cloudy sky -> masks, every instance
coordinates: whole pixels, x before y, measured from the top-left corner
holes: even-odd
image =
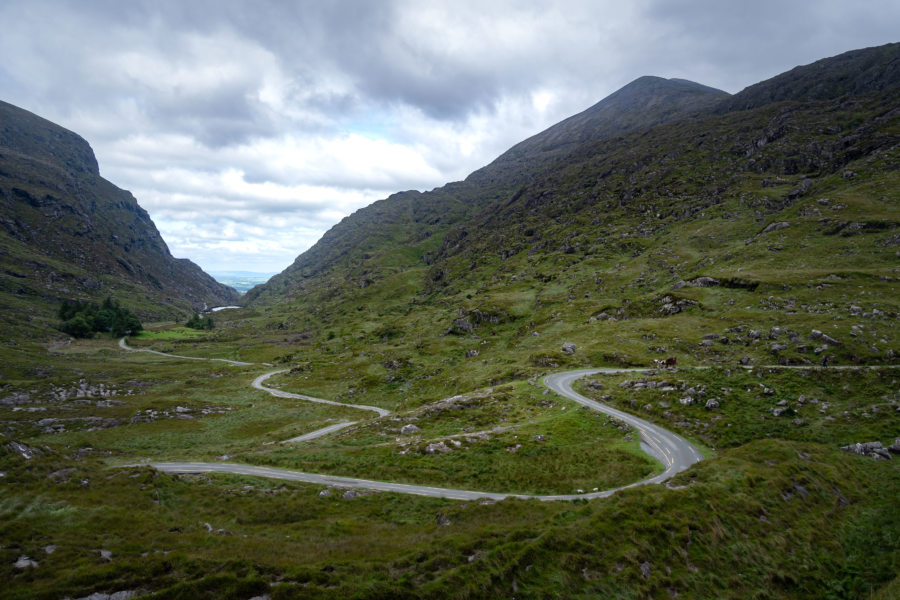
[[[149,212],[175,256],[192,259],[207,270],[281,271],[341,218],[400,189],[427,190],[464,177],[517,142],[589,106],[642,74],[684,78],[732,92],[796,66],[852,49],[899,41],[900,3],[895,0],[559,0],[552,2],[497,0],[0,0],[0,99],[29,110],[83,135],[95,149],[103,177],[132,192]]]

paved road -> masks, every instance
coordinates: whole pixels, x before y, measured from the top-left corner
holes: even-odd
[[[694,446],[679,436],[653,424],[580,395],[571,389],[572,383],[581,377],[600,372],[642,372],[642,369],[587,369],[550,375],[543,381],[548,388],[585,406],[613,416],[630,424],[640,432],[643,449],[661,461],[665,468],[664,472],[650,478],[622,487],[596,492],[554,495],[536,495],[512,494],[397,483],[357,478],[328,475],[231,463],[173,462],[148,464],[161,471],[175,473],[206,473],[213,472],[239,474],[350,488],[355,488],[460,500],[492,499],[497,500],[511,497],[547,501],[604,498],[622,489],[653,483],[662,483],[703,458]],[[340,404],[334,402],[281,391],[263,386],[262,381],[276,372],[264,375],[254,381],[254,387],[281,397],[302,399],[330,404]],[[288,441],[298,441],[315,438],[351,424],[341,423]],[[371,410],[377,408],[353,404],[355,408]]]
[[[444,488],[301,472],[289,470],[231,463],[175,462],[154,462],[131,466],[151,466],[161,471],[173,473],[205,473],[214,472],[239,474],[349,488],[355,488],[461,500],[491,499],[496,500],[513,497],[546,501],[605,498],[621,490],[642,485],[662,483],[703,459],[701,453],[684,438],[661,427],[622,411],[580,395],[571,388],[576,379],[598,373],[643,373],[649,369],[595,368],[558,373],[546,377],[543,382],[549,389],[582,405],[614,417],[629,424],[639,432],[643,449],[662,463],[664,471],[656,476],[617,488],[596,492],[556,495],[534,495],[512,494]],[[269,378],[288,370],[278,370],[259,376],[252,383],[253,387],[279,397],[346,407],[376,412],[380,418],[389,415],[391,411],[375,406],[345,404],[329,400],[282,391],[262,384]],[[299,442],[317,438],[350,426],[356,422],[343,422],[287,440],[282,443]],[[216,360],[239,366],[254,364],[224,359],[210,359],[174,355],[150,350],[130,348],[123,337],[118,344],[125,350],[148,352],[162,356],[194,360]],[[880,367],[841,366],[827,367],[833,369],[898,368],[897,364]],[[773,365],[755,368],[775,368],[820,369],[812,366],[785,367]],[[692,367],[699,370],[707,367]]]
[[[344,421],[309,433],[285,440],[279,443],[285,444],[290,443],[298,443],[314,439],[333,433],[357,423],[354,421]]]
[[[629,424],[639,432],[643,449],[662,463],[666,470],[656,476],[614,489],[594,492],[556,495],[536,495],[510,494],[388,482],[348,477],[318,474],[232,463],[174,462],[152,462],[147,464],[161,471],[176,473],[200,473],[217,472],[248,475],[318,484],[463,500],[491,499],[496,500],[512,497],[547,501],[603,498],[623,489],[654,483],[662,483],[701,460],[702,456],[694,446],[679,436],[647,421],[583,396],[573,390],[572,385],[577,379],[597,373],[645,372],[645,369],[598,368],[563,372],[546,377],[543,382],[549,389],[586,407],[612,416]],[[284,369],[260,375],[252,383],[252,387],[266,392],[274,396],[376,412],[380,418],[389,415],[390,411],[379,407],[349,404],[284,391],[263,385],[268,378],[289,371]],[[239,366],[248,366],[254,364],[226,359],[211,359],[174,355],[151,350],[130,348],[123,337],[119,343],[122,350],[147,352],[167,357],[194,360],[216,360]],[[342,422],[287,440],[282,443],[301,442],[317,438],[355,424],[355,422]]]
[[[553,391],[589,408],[607,414],[627,423],[636,429],[640,434],[643,448],[647,453],[656,458],[664,465],[665,471],[656,477],[644,480],[636,484],[661,483],[703,459],[698,449],[682,437],[663,428],[625,412],[582,396],[572,389],[572,385],[576,379],[599,373],[646,372],[642,369],[595,368],[564,372],[548,376],[544,381],[545,385]]]
[[[237,366],[250,366],[255,363],[251,363],[238,361],[228,359],[216,358],[192,357],[165,353],[153,350],[134,348],[127,345],[125,336],[119,340],[119,346],[124,350],[128,352],[142,352],[149,353],[169,358],[175,358],[188,360],[211,361],[216,361],[223,362]]]
[[[363,410],[376,412],[381,417],[391,414],[389,410],[378,407],[366,405],[347,404],[300,394],[290,393],[263,385],[264,381],[273,376],[290,371],[288,369],[284,369],[267,373],[256,378],[252,383],[252,387],[269,393],[274,396],[283,398],[296,399],[312,402],[352,408]]]

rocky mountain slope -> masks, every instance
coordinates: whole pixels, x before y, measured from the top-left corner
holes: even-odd
[[[285,272],[247,294],[252,306],[267,306],[277,317],[272,327],[322,333],[356,343],[361,334],[396,348],[414,346],[422,354],[430,341],[450,334],[433,351],[484,355],[485,334],[496,335],[506,365],[560,365],[572,362],[558,351],[565,340],[585,346],[587,364],[648,364],[660,354],[675,354],[704,363],[738,361],[812,364],[822,360],[823,344],[799,339],[801,329],[821,329],[836,316],[868,314],[887,319],[900,312],[895,292],[900,223],[900,109],[894,65],[900,56],[900,44],[852,52],[796,69],[729,97],[695,84],[644,77],[585,113],[579,128],[566,121],[525,143],[531,150],[514,149],[465,181],[426,193],[404,192],[346,218]],[[900,341],[884,335],[875,343],[855,330],[844,332],[842,344],[825,344],[833,361],[894,362]],[[720,335],[716,322],[749,329],[793,331],[790,341],[732,345],[707,342]],[[632,110],[645,115],[654,106],[658,125],[646,121],[617,131],[599,119],[636,123]],[[613,343],[607,337],[621,328],[655,330],[635,338],[623,332]],[[495,379],[503,369],[495,364],[481,375]],[[597,138],[580,139],[585,127],[600,131]],[[767,90],[778,90],[775,101],[762,103]],[[552,330],[552,339],[529,337]]]
[[[22,109],[0,101],[0,289],[0,302],[11,327],[22,324],[21,316],[64,299],[101,299],[111,294],[144,316],[179,315],[211,305],[233,303],[238,297],[235,291],[218,283],[189,260],[173,258],[150,217],[129,192],[121,190],[100,176],[96,159],[88,143],[78,135]]]
[[[288,298],[308,293],[310,287],[334,292],[346,286],[363,288],[392,274],[428,264],[452,226],[465,223],[480,211],[506,200],[527,181],[567,160],[569,153],[587,142],[610,139],[628,132],[645,129],[704,110],[728,95],[724,92],[683,80],[642,77],[588,109],[518,144],[485,167],[471,174],[465,181],[452,183],[425,193],[413,191],[399,193],[356,212],[339,223],[281,274],[247,294],[247,300]]]
[[[250,302],[270,304],[289,298],[309,307],[340,300],[349,306],[374,299],[403,306],[442,299],[479,311],[474,294],[504,294],[528,281],[539,288],[567,273],[564,298],[578,298],[588,312],[599,313],[605,304],[619,308],[624,294],[645,300],[664,296],[678,279],[713,274],[729,278],[754,276],[761,280],[803,259],[810,268],[857,267],[861,255],[868,254],[868,267],[887,266],[893,259],[897,225],[896,172],[897,136],[897,66],[900,44],[846,53],[805,66],[753,86],[732,97],[698,84],[643,76],[591,108],[518,145],[467,179],[426,193],[406,192],[376,203],[343,220],[287,270],[247,295]],[[768,226],[785,222],[792,228],[774,236]]]

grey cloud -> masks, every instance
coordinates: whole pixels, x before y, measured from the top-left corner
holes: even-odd
[[[732,92],[800,64],[855,48],[895,41],[900,27],[900,3],[884,0],[856,3],[833,0],[726,2],[719,0],[569,0],[550,3],[534,0],[456,0],[452,3],[423,0],[190,0],[82,0],[6,0],[0,3],[0,22],[13,23],[0,38],[0,98],[78,131],[95,147],[103,175],[133,192],[149,210],[176,254],[181,249],[206,268],[221,260],[235,265],[254,243],[260,248],[253,257],[285,265],[344,214],[400,189],[431,189],[486,164],[512,144],[592,104],[642,74],[682,77]],[[386,142],[389,146],[344,143],[349,133]],[[275,221],[286,224],[266,238],[252,232]],[[535,108],[533,95],[546,92],[553,98],[545,109]],[[206,229],[202,242],[192,242],[185,229]],[[222,173],[243,172],[236,190]]]

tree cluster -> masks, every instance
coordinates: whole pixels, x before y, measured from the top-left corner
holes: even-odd
[[[186,322],[186,327],[187,327],[199,330],[210,330],[214,328],[214,323],[211,316],[202,317],[196,313]]]
[[[64,300],[58,312],[58,316],[64,322],[60,325],[60,330],[76,338],[87,338],[92,337],[94,333],[109,333],[114,337],[137,333],[142,330],[142,325],[139,319],[127,309],[120,306],[119,302],[111,297],[107,297],[100,306],[77,300]]]

